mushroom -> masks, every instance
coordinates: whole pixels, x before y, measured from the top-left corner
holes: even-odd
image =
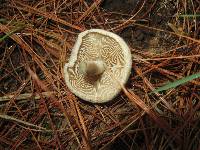
[[[113,99],[121,90],[120,84],[124,85],[127,81],[129,77],[131,70],[132,62],[130,49],[122,38],[115,34],[101,29],[91,29],[83,32],[78,35],[78,38],[72,50],[69,62],[65,64],[64,69],[64,75],[65,81],[69,89],[77,96],[86,101],[94,103],[102,103],[107,102]]]

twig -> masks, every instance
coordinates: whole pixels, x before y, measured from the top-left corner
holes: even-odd
[[[19,119],[13,117],[8,115],[2,114],[0,114],[0,118],[12,121],[26,125],[32,127],[37,128],[41,130],[47,130],[47,129],[33,124]]]
[[[36,100],[40,99],[42,97],[40,95],[44,96],[45,97],[49,97],[53,94],[54,94],[56,93],[52,91],[50,92],[43,92],[40,94],[26,93],[22,94],[21,94],[18,96],[16,98],[17,101],[26,100],[28,100],[30,98],[34,98]],[[13,95],[8,95],[0,97],[0,102],[6,102],[13,98],[15,96]]]

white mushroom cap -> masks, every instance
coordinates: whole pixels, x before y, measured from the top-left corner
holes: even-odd
[[[102,103],[107,102],[111,100],[121,91],[121,87],[119,83],[123,85],[127,82],[131,71],[132,62],[130,49],[122,38],[115,34],[101,29],[93,29],[82,32],[78,36],[78,38],[72,50],[69,62],[65,64],[64,69],[64,73],[65,81],[69,89],[77,96],[81,98],[86,101],[94,103]]]

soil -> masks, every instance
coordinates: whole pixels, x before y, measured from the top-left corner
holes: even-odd
[[[165,33],[161,33],[157,31],[154,31],[146,29],[145,28],[132,25],[129,25],[129,26],[123,29],[120,33],[120,35],[134,47],[137,49],[141,49],[143,51],[148,51],[150,50],[156,53],[160,53],[164,51],[178,41],[177,37],[168,36],[167,37]],[[156,3],[148,20],[142,20],[141,16],[142,18],[146,17],[147,16],[142,16],[148,9],[151,4],[152,6],[152,2],[146,3],[150,5],[148,5],[144,6],[144,10],[143,10],[133,19],[141,18],[137,21],[143,23],[156,27],[161,28],[165,30],[170,30],[168,23],[176,13],[175,2],[173,1],[164,2],[158,2]],[[114,12],[120,14],[129,15],[133,15],[138,11],[141,6],[143,1],[135,0],[123,0],[125,1],[117,0],[105,0],[102,4],[102,8],[109,12]]]
[[[139,0],[122,0],[124,1],[120,0],[104,0],[101,6],[102,6],[102,8],[110,12],[116,12],[120,13],[129,14],[133,13],[133,12],[136,7],[136,6],[139,2]]]

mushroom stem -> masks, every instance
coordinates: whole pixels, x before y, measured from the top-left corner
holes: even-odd
[[[80,72],[89,76],[98,76],[102,74],[105,70],[105,63],[101,60],[97,60],[93,61],[89,61],[83,62],[80,63],[79,68]]]

